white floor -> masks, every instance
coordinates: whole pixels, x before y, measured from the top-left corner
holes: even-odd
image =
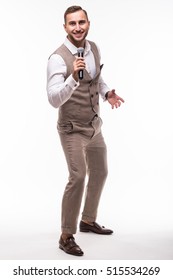
[[[96,260],[131,260],[135,259],[140,260],[144,259],[151,260],[173,260],[173,231],[142,232],[116,232],[110,236],[104,236],[91,233],[76,233],[76,242],[80,245],[84,252],[84,256],[80,257],[77,257],[66,254],[58,248],[58,243],[59,233],[53,232],[35,231],[31,232],[1,234],[0,241],[0,260],[15,260],[19,259],[24,260],[30,259],[34,260],[69,260],[74,259],[91,260],[95,259]]]

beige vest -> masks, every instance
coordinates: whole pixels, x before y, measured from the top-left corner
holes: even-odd
[[[98,51],[96,46],[93,42],[89,41],[90,45],[91,45],[91,49],[94,55],[96,68],[96,76],[92,79],[86,69],[84,71],[84,78],[80,82],[80,86],[74,91],[72,95],[64,104],[60,106],[59,110],[58,127],[59,132],[80,132],[85,134],[94,134],[99,133],[102,122],[99,116],[99,104],[98,81],[102,66],[100,66],[100,60]],[[67,73],[66,78],[72,73],[73,69],[73,62],[75,58],[66,46],[63,44],[54,52],[62,57],[66,64],[67,68]],[[86,133],[86,130],[92,130],[91,132]],[[93,131],[94,127],[94,133]]]

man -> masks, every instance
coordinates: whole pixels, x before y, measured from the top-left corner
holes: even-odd
[[[97,47],[94,42],[86,40],[90,25],[88,18],[87,12],[79,6],[72,6],[67,9],[64,15],[64,28],[67,34],[67,37],[63,45],[56,50],[49,58],[47,70],[47,90],[49,102],[56,108],[59,108],[59,116],[57,126],[61,142],[66,159],[69,172],[69,180],[65,189],[62,201],[62,217],[61,224],[62,232],[59,242],[59,248],[72,255],[83,256],[83,251],[76,243],[73,235],[76,233],[79,214],[83,195],[86,176],[88,176],[84,205],[80,227],[80,232],[93,232],[97,234],[112,234],[113,231],[105,228],[96,223],[97,211],[101,194],[107,175],[107,166],[106,147],[101,130],[102,121],[99,115],[99,95],[110,103],[112,108],[118,108],[124,100],[116,94],[114,89],[110,90],[101,77],[100,55]],[[84,57],[78,57],[78,48],[84,48]],[[79,80],[79,71],[82,71],[83,78]]]

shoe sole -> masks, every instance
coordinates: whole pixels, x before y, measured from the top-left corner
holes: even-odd
[[[114,232],[106,232],[108,233],[104,232],[105,233],[101,232],[103,233],[95,231],[86,229],[80,229],[80,232],[92,232],[97,234],[106,235],[110,235]]]

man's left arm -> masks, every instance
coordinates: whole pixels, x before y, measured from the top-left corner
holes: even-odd
[[[108,100],[107,99],[107,94],[110,90],[110,89],[104,81],[102,77],[100,75],[99,79],[98,84],[99,82],[99,93],[104,101]]]

